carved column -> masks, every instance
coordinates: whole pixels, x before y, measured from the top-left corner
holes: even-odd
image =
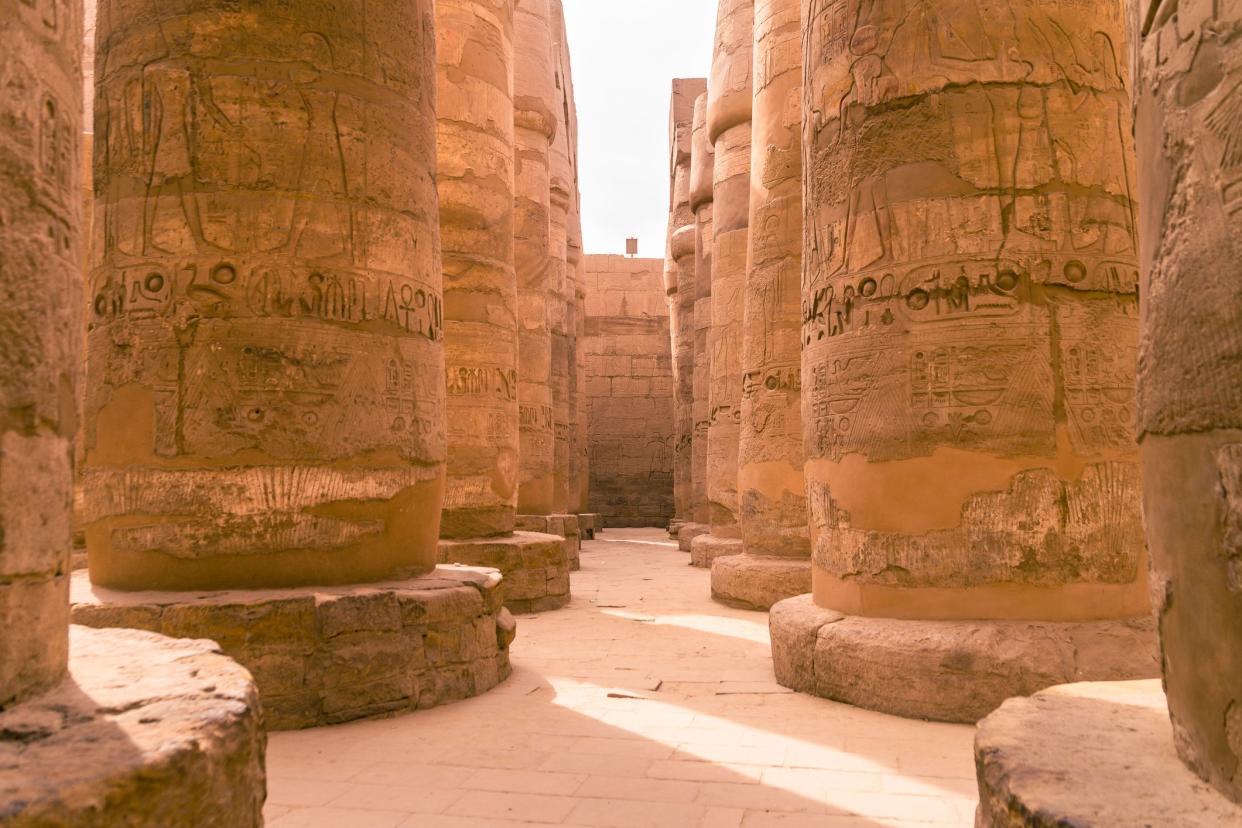
[[[766,610],[777,601],[811,591],[810,552],[802,445],[800,307],[802,228],[801,99],[802,78],[800,0],[755,0],[752,136],[749,239],[742,345],[742,389],[738,484],[741,529],[746,555],[717,560],[713,566],[712,595],[723,602]]]
[[[708,469],[708,437],[711,417],[710,398],[711,383],[709,341],[712,317],[711,296],[712,274],[714,145],[708,140],[707,123],[707,92],[696,97],[694,108],[690,193],[690,207],[695,216],[694,372],[692,418],[694,428],[691,467],[691,509],[693,522],[705,526],[710,522],[707,473]]]
[[[754,0],[720,0],[716,30],[716,46],[708,92],[707,121],[708,138],[715,150],[713,189],[712,321],[709,346],[711,354],[710,423],[708,441],[708,487],[710,534],[695,539],[692,545],[692,564],[709,568],[714,557],[741,552],[737,481],[742,388],[741,353],[749,231],[752,72]]]
[[[68,586],[72,527],[73,443],[77,415],[75,394],[80,356],[81,237],[80,146],[82,131],[81,2],[69,2],[50,10],[30,8],[17,0],[0,0],[0,41],[5,47],[0,63],[0,173],[0,281],[6,298],[0,359],[0,397],[7,415],[0,429],[0,654],[0,711],[13,707],[61,682],[68,662]]]
[[[1163,658],[1164,683],[1182,760],[1234,802],[1242,802],[1242,272],[1237,255],[1242,246],[1242,88],[1242,52],[1236,39],[1242,12],[1235,4],[1140,2],[1143,33],[1137,131],[1143,211],[1143,315],[1139,359],[1139,428],[1142,441],[1147,538],[1151,549]]]
[[[957,0],[907,7],[804,0],[806,238],[803,287],[803,398],[814,566],[814,604],[823,611],[812,691],[902,715],[971,722],[1003,701],[1066,680],[1146,677],[1153,667],[1132,396],[1137,342],[1137,265],[1133,155],[1121,0],[1087,5],[980,5]],[[801,685],[790,665],[784,663],[781,680]],[[774,641],[787,617],[774,609]]]
[[[671,187],[669,252],[674,270],[676,300],[671,308],[674,330],[674,359],[677,367],[674,392],[675,429],[674,438],[674,496],[676,515],[684,522],[692,522],[693,391],[694,385],[694,318],[696,297],[695,248],[696,227],[694,214],[690,208],[690,170],[694,101],[705,90],[706,82],[701,79],[675,79],[672,83],[670,110],[670,167]],[[636,383],[650,383],[650,379],[634,377]]]
[[[449,539],[503,535],[514,529],[518,467],[517,283],[514,269],[513,0],[439,0],[436,4],[438,81],[438,185],[444,273],[446,374],[448,397],[448,478],[441,536]]]
[[[543,516],[554,512],[554,428],[551,385],[551,341],[548,308],[553,278],[556,274],[551,233],[551,146],[557,132],[556,97],[549,0],[517,0],[515,8],[515,143],[515,248],[519,301],[519,349],[520,463],[518,512]]]
[[[554,113],[557,125],[550,153],[550,220],[551,270],[548,301],[548,312],[551,347],[550,381],[552,402],[554,438],[553,512],[563,514],[569,511],[570,422],[569,403],[569,341],[568,298],[569,293],[568,227],[576,186],[573,168],[566,75],[567,61],[561,0],[551,0],[552,46],[552,69],[555,81]]]
[[[362,0],[281,11],[237,10],[232,3],[204,0],[184,10],[149,0],[100,10],[97,84],[96,245],[90,277],[86,408],[85,529],[94,583],[125,589],[190,589],[357,582],[433,567],[443,490],[445,453],[443,321],[435,183],[434,36],[430,1],[408,2],[369,15]],[[204,41],[205,30],[228,33]]]

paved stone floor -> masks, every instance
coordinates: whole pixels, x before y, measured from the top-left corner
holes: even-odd
[[[581,571],[573,574],[573,602],[565,610],[519,618],[512,679],[483,697],[408,716],[271,736],[269,748],[269,826],[278,827],[504,826],[546,824],[632,828],[647,826],[823,826],[827,828],[972,824],[976,793],[969,727],[907,721],[785,691],[772,680],[766,614],[727,609],[709,600],[709,572],[687,566],[688,557],[659,530],[611,530],[584,544]]]

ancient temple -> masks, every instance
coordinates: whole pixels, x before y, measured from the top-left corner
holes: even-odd
[[[489,825],[1190,826],[1242,825],[1242,9],[1208,0],[982,4],[960,0],[693,0],[660,10],[579,0],[268,1],[0,0],[0,365],[6,416],[0,429],[0,828]],[[657,227],[640,259],[630,224]]]

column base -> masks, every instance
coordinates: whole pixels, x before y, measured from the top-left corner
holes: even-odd
[[[1159,651],[1154,621],[1146,617],[1127,620],[1072,623],[1012,621],[916,621],[848,616],[816,606],[808,594],[774,604],[770,617],[772,651],[777,681],[790,689],[902,717],[973,724],[998,708],[1007,698],[1027,696],[1052,686],[1071,682],[1145,679],[1160,675]]]
[[[732,607],[758,611],[767,611],[780,601],[810,592],[812,588],[811,563],[810,558],[787,558],[741,554],[716,558],[711,565],[711,587],[713,600]]]
[[[212,642],[177,640],[134,630],[97,630],[71,626],[69,678],[50,691],[0,714],[0,825],[114,826],[160,825],[175,828],[210,825],[256,828],[263,825],[262,810],[266,795],[263,715],[254,681],[240,665],[222,655]]]
[[[694,538],[690,547],[691,559],[689,565],[700,568],[710,569],[717,558],[741,555],[744,549],[743,541],[739,538],[720,538],[709,533],[700,535]]]
[[[676,533],[672,536],[678,541],[679,549],[684,552],[690,552],[693,539],[702,535],[706,535],[710,533],[710,528],[707,524],[693,523],[683,523]]]
[[[680,530],[689,522],[681,519],[674,518],[669,520],[667,529],[670,537],[676,539],[679,535]]]
[[[579,571],[581,567],[580,560],[581,541],[577,514],[558,514],[554,515],[516,515],[516,529],[520,531],[562,536],[570,571]]]
[[[1059,828],[1063,826],[1177,826],[1192,828],[1242,825],[1242,808],[1187,769],[1176,754],[1173,730],[1159,680],[1100,683],[1082,683],[1056,687],[1027,698],[1010,700],[980,724],[974,744],[981,802],[976,813],[976,828]]]
[[[580,536],[582,540],[594,540],[598,532],[604,531],[603,515],[598,513],[582,513],[577,516],[579,523]]]
[[[456,564],[497,569],[503,575],[502,589],[505,607],[514,613],[527,614],[562,608],[570,602],[570,578],[564,538],[556,535],[522,532],[516,532],[509,536],[460,540],[440,540],[437,559],[443,564]]]
[[[74,574],[70,590],[73,622],[94,627],[126,627],[160,632],[175,638],[214,639],[225,653],[251,671],[258,686],[269,730],[291,730],[424,709],[481,694],[503,681],[511,672],[507,650],[516,633],[515,620],[502,605],[502,578],[496,570],[441,566],[425,576],[406,580],[354,586],[198,593],[124,592],[93,587],[84,572]]]

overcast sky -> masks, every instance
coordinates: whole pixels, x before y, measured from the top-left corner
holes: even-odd
[[[579,121],[579,147],[585,253],[624,253],[626,236],[638,236],[640,257],[664,258],[668,207],[668,126],[671,79],[706,76],[710,68],[717,0],[564,0]]]

